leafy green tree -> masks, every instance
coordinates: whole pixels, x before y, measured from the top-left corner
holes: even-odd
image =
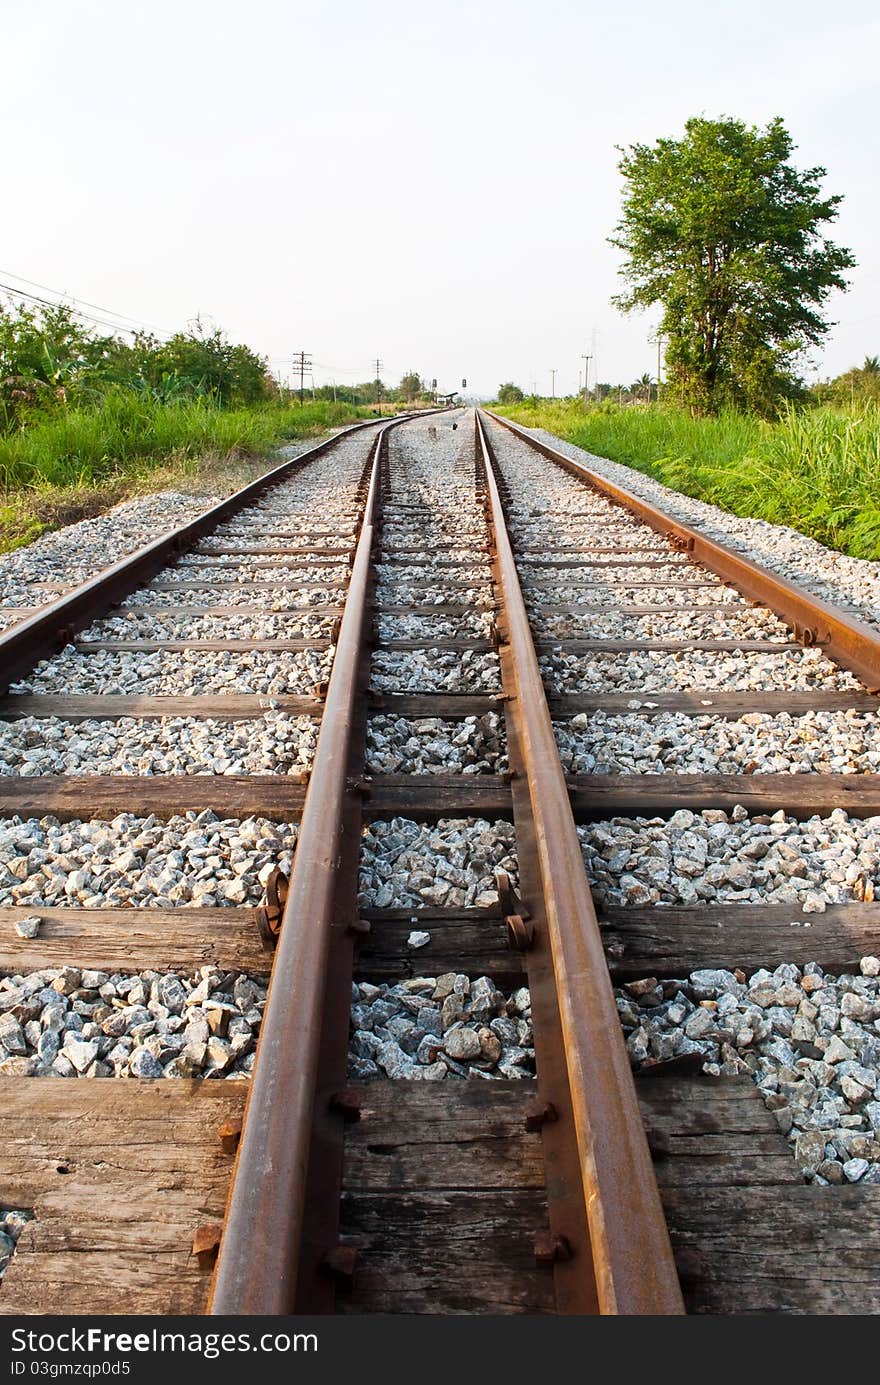
[[[818,402],[835,404],[841,406],[863,404],[869,402],[880,404],[880,358],[867,355],[862,366],[853,368],[839,376],[815,387],[813,394]]]
[[[273,393],[266,362],[244,345],[230,343],[218,328],[209,334],[198,330],[176,334],[163,344],[144,338],[138,340],[143,375],[156,392],[165,394],[186,393],[209,395],[222,405],[255,403]]]
[[[649,373],[644,373],[630,386],[630,390],[633,395],[647,402],[653,398],[654,382],[652,377]]]
[[[799,352],[821,341],[829,327],[821,312],[831,289],[847,287],[844,272],[856,263],[849,251],[823,236],[824,225],[836,218],[841,196],[823,197],[819,185],[827,170],[817,167],[800,172],[789,162],[794,145],[780,118],[772,120],[763,131],[735,119],[688,119],[683,139],[659,139],[654,146],[636,144],[623,151],[619,168],[625,181],[622,218],[609,241],[626,255],[621,273],[629,288],[614,301],[625,311],[660,305],[670,394],[697,410],[715,410],[728,402],[769,411],[780,396],[798,390],[795,369]]]
[[[423,385],[420,376],[414,372],[408,372],[402,377],[399,387],[399,393],[405,403],[410,404],[423,393]]]
[[[518,403],[523,401],[524,397],[523,391],[517,386],[511,382],[507,382],[499,386],[497,397],[499,403]]]
[[[118,345],[112,338],[94,336],[76,320],[70,308],[62,304],[32,308],[20,305],[16,308],[0,309],[0,415],[6,428],[16,426],[35,409],[42,410],[72,402],[102,374]]]

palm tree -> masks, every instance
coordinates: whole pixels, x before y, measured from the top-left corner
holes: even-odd
[[[643,373],[634,383],[630,388],[633,395],[640,396],[647,402],[650,402],[654,384],[653,377],[647,373]]]
[[[875,375],[880,374],[880,357],[876,356],[866,356],[862,370],[864,374]]]

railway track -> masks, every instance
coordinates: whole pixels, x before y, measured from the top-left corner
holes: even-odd
[[[409,1312],[484,1313],[875,1312],[878,1242],[872,1029],[880,1004],[870,958],[878,952],[876,782],[880,633],[638,500],[501,420],[459,412],[348,432],[0,634],[7,685],[0,742],[0,972],[0,1082],[8,1139],[0,1160],[0,1197],[16,1247],[0,1290],[0,1312]],[[857,773],[796,772],[803,725],[854,734]]]

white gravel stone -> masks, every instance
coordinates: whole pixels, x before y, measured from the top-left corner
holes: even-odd
[[[271,710],[258,719],[226,722],[212,719],[169,717],[153,720],[124,718],[113,721],[90,720],[72,724],[57,718],[25,718],[0,724],[0,775],[89,774],[153,775],[168,774],[225,775],[299,773],[312,766],[320,723],[308,717],[292,717]]]
[[[332,663],[332,650],[272,651],[201,651],[197,650],[142,652],[103,651],[90,654],[79,653],[69,644],[56,657],[41,661],[27,677],[10,686],[12,692],[62,693],[113,695],[194,695],[213,693],[247,694],[313,694],[319,683],[328,680]]]
[[[140,607],[167,607],[171,614],[182,606],[195,607],[233,606],[258,613],[296,610],[305,613],[312,606],[339,605],[344,599],[344,592],[335,591],[329,594],[319,587],[271,587],[254,591],[247,585],[239,587],[233,584],[194,590],[174,588],[165,591],[151,584],[132,594],[120,611],[138,611]],[[169,580],[166,573],[155,581],[165,582]]]
[[[367,765],[371,772],[418,774],[443,773],[478,774],[482,773],[501,774],[507,767],[506,744],[503,716],[491,711],[479,717],[471,716],[456,721],[437,718],[406,719],[385,715],[372,716],[368,721],[367,738]]]
[[[540,429],[533,434],[600,475],[617,482],[643,498],[658,505],[669,514],[759,562],[764,566],[800,584],[818,596],[846,609],[875,625],[880,625],[880,562],[853,558],[832,550],[788,527],[761,520],[741,518],[712,505],[683,495],[633,469],[587,452]]]
[[[377,650],[373,653],[371,665],[371,686],[377,691],[481,691],[496,692],[501,690],[500,668],[497,653],[471,650],[426,649],[402,651]]]
[[[244,559],[240,562],[195,556],[181,558],[178,562],[164,570],[164,580],[203,581],[221,586],[243,582],[273,582],[310,584],[328,588],[328,598],[334,594],[331,590],[334,584],[347,582],[351,571],[346,563],[314,565],[304,560],[295,563],[293,559],[261,560],[258,567],[253,560]]]
[[[489,976],[471,979],[465,974],[448,973],[438,976],[422,976],[395,983],[353,985],[349,1053],[349,1074],[357,1080],[372,1078],[435,1081],[450,1077],[477,1080],[513,1080],[535,1076],[534,1052],[529,991],[523,987],[512,995],[499,990]]]
[[[786,962],[771,972],[763,968],[747,978],[745,972],[705,969],[677,981],[646,978],[616,989],[617,1004],[633,1067],[645,1067],[687,1053],[701,1056],[705,1073],[717,1076],[750,1075],[776,1118],[806,1179],[822,1184],[852,1182],[880,1183],[880,1029],[880,978],[829,974],[814,962],[801,967]]]
[[[423,640],[427,646],[435,640],[462,637],[489,639],[492,635],[494,624],[493,613],[488,610],[463,612],[455,615],[422,616],[418,615],[380,615],[377,624],[377,633],[380,641],[404,639],[411,640]]]
[[[136,907],[254,906],[261,902],[266,872],[276,865],[289,874],[297,826],[257,818],[220,820],[212,811],[173,816],[166,822],[125,813],[109,821],[5,818],[0,820],[0,904],[81,908]]]
[[[195,640],[298,640],[305,639],[329,642],[335,618],[331,615],[315,615],[307,611],[274,611],[261,608],[233,614],[213,615],[179,614],[174,608],[161,615],[143,614],[134,608],[96,622],[76,637],[82,641],[154,641],[185,642]]]
[[[722,773],[726,774],[785,773],[857,774],[880,772],[880,714],[849,710],[809,712],[802,715],[749,713],[735,719],[709,715],[693,717],[678,713],[580,714],[554,726],[563,765],[568,773]]]
[[[443,577],[437,576],[436,581],[427,587],[416,587],[411,585],[386,582],[377,584],[376,599],[380,606],[416,606],[457,604],[480,609],[489,609],[495,605],[491,586],[487,584],[479,587],[459,588],[444,585]]]
[[[176,970],[130,973],[91,971],[73,967],[53,968],[0,978],[0,1007],[5,1009],[0,1026],[0,1073],[15,1059],[27,1064],[26,1075],[40,1077],[128,1077],[145,1079],[202,1078],[246,1079],[250,1075],[266,997],[265,984],[243,973],[225,972],[207,964],[193,974]]]
[[[880,885],[880,818],[851,819],[840,808],[825,819],[816,816],[800,823],[781,812],[755,820],[741,807],[728,814],[721,810],[704,810],[701,814],[679,809],[670,819],[621,818],[577,828],[597,902],[607,905],[681,905],[705,902],[784,903],[803,913],[822,911],[830,904],[841,904],[872,897]]]
[[[740,594],[730,587],[711,585],[689,588],[658,586],[639,587],[607,581],[592,587],[574,587],[561,583],[554,589],[531,588],[524,592],[526,606],[536,623],[545,618],[541,611],[545,604],[564,605],[566,610],[560,614],[562,619],[591,620],[591,607],[609,608],[608,613],[601,609],[599,614],[603,619],[616,620],[621,612],[626,614],[631,607],[708,606],[723,605],[735,610],[738,615],[748,612],[749,607]]]
[[[97,517],[80,521],[42,537],[27,546],[0,556],[0,606],[37,606],[92,576],[103,568],[200,514],[222,497],[208,494],[190,495],[168,490],[123,502]]]
[[[769,640],[787,643],[791,641],[791,631],[770,611],[745,607],[720,613],[712,611],[697,615],[691,612],[638,615],[611,613],[550,613],[537,616],[532,623],[533,633],[538,639],[643,640]]]
[[[374,821],[365,828],[361,856],[359,903],[363,907],[487,907],[497,903],[496,870],[506,871],[515,882],[517,877],[513,824],[500,820],[491,823],[484,819],[442,819],[433,825],[402,818]]]
[[[595,691],[607,688],[632,689],[644,692],[702,689],[757,690],[864,690],[853,674],[837,667],[818,649],[806,648],[782,652],[754,653],[687,650],[677,653],[644,651],[616,654],[611,653],[569,654],[561,650],[543,654],[538,658],[547,689],[556,693]]]

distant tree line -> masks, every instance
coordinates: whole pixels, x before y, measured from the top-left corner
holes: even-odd
[[[425,405],[433,401],[433,393],[429,384],[416,371],[407,371],[396,387],[381,380],[371,380],[352,385],[326,384],[307,389],[309,396],[317,400],[340,401],[363,406],[379,403],[400,403],[408,406]]]
[[[798,399],[801,404],[830,404],[848,406],[870,403],[880,404],[880,356],[866,356],[862,366],[852,368],[838,376],[799,390]],[[624,405],[653,403],[658,401],[657,380],[646,372],[631,384],[600,382],[590,388],[586,402],[593,405],[609,402]],[[499,386],[496,396],[497,401],[502,404],[546,400],[547,396],[529,395],[511,381]],[[665,381],[658,394],[662,403],[681,403],[673,389],[668,389]],[[566,396],[570,401],[585,398],[582,391],[579,396]]]

